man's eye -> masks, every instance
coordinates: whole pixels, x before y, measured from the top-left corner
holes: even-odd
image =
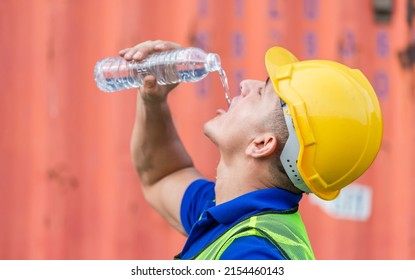
[[[260,95],[262,95],[262,92],[263,88],[259,88],[258,93]]]

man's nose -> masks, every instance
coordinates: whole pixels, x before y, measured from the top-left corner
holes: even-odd
[[[243,97],[247,96],[250,92],[252,90],[252,86],[250,85],[249,80],[243,80],[242,82],[241,80],[240,87],[240,95]]]

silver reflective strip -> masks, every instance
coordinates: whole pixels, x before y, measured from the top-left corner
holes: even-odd
[[[285,121],[289,132],[289,136],[280,157],[281,162],[288,176],[294,185],[299,189],[307,193],[311,192],[303,180],[298,170],[297,163],[298,163],[299,149],[300,149],[298,140],[297,135],[295,131],[291,115],[285,113],[288,107],[285,103],[282,108],[284,112]]]

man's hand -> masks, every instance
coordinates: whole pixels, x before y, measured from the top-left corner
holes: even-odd
[[[136,61],[138,62],[142,60],[152,53],[180,48],[181,46],[177,43],[166,41],[157,40],[155,41],[148,41],[138,44],[134,47],[123,49],[118,54],[128,61]],[[155,77],[151,76],[147,76],[144,80],[144,86],[139,89],[141,97],[146,102],[157,102],[166,100],[167,94],[178,84],[170,85],[166,85],[162,86],[157,84]]]

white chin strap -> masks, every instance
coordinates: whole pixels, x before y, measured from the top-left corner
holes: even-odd
[[[297,164],[298,160],[299,152],[299,144],[296,132],[295,131],[291,115],[287,114],[286,111],[288,107],[285,103],[282,107],[284,113],[285,121],[289,132],[289,136],[281,154],[280,159],[285,171],[293,184],[299,189],[307,193],[311,192],[303,180],[298,170]]]

